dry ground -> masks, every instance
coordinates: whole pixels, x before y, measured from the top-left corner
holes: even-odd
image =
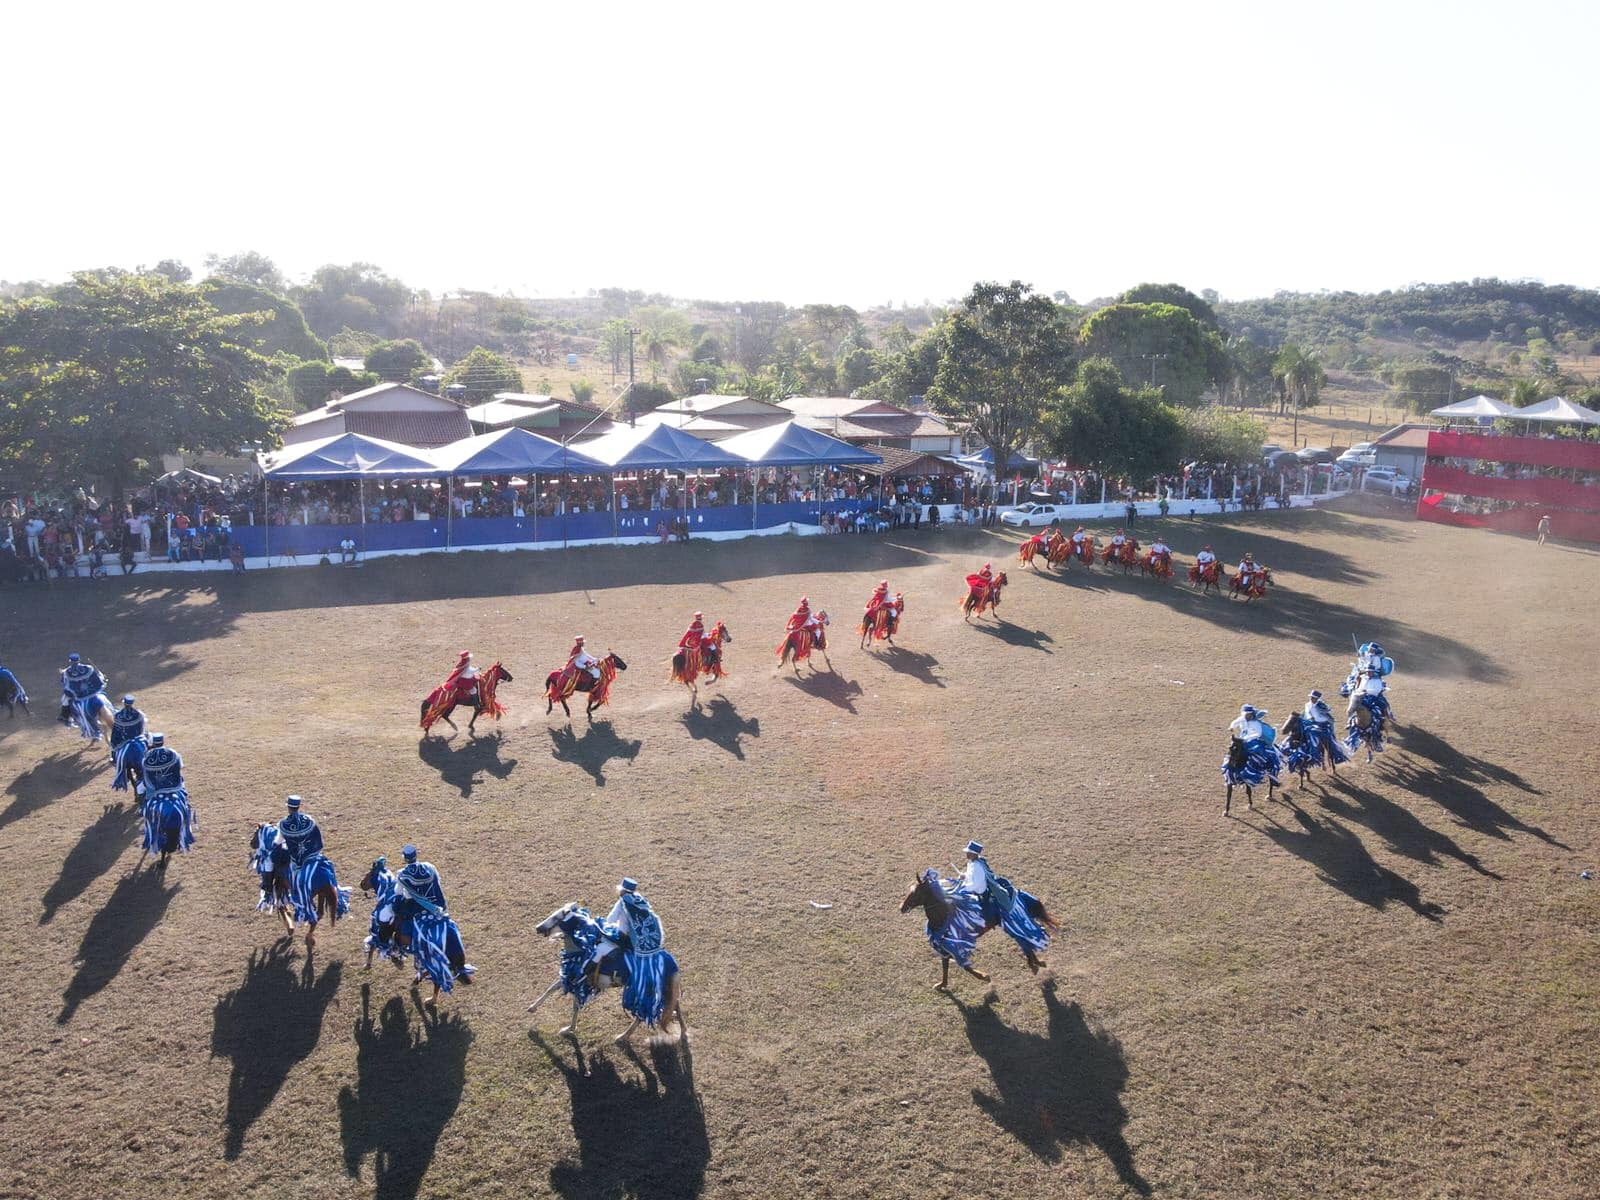
[[[1252,607],[1098,572],[1037,579],[1014,567],[1002,625],[962,626],[959,576],[1015,540],[980,532],[409,559],[236,577],[153,576],[0,596],[6,652],[48,716],[53,668],[76,647],[132,691],[184,755],[203,826],[197,851],[166,874],[135,873],[135,831],[102,760],[45,718],[0,730],[6,1077],[0,1195],[65,1197],[756,1196],[1580,1196],[1595,1178],[1600,883],[1579,881],[1600,836],[1592,783],[1595,554],[1350,513],[1314,512],[1169,523],[1168,536],[1185,556],[1209,540],[1231,561],[1247,548],[1278,570],[1279,589]],[[441,870],[480,977],[426,1021],[396,969],[360,969],[367,910],[324,936],[313,960],[256,913],[244,842],[290,790],[304,793],[348,885],[373,856],[414,840]],[[522,1013],[554,973],[554,950],[530,926],[569,897],[604,903],[622,873],[641,878],[684,965],[692,1045],[617,1053],[614,999],[585,1013],[582,1056],[554,1035],[562,1010]],[[1379,760],[1230,821],[1220,814],[1223,730],[1242,700],[1283,713],[1344,674],[1353,637],[1379,636],[1397,660],[1398,743]],[[918,921],[895,911],[917,868],[949,861],[972,835],[1064,921],[1050,980],[1033,979],[998,934],[980,948],[994,988],[965,977],[944,997]],[[466,646],[511,667],[510,716],[490,737],[418,743],[416,702]],[[537,684],[579,630],[631,661],[612,706],[593,725],[543,717]],[[732,680],[697,713],[665,679],[664,658],[693,608],[730,623]],[[799,682],[771,671],[782,619],[802,591],[835,613],[833,671]],[[862,654],[847,627],[883,575],[910,600],[899,652]]]

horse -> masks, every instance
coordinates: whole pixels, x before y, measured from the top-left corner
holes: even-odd
[[[898,630],[900,617],[904,610],[903,593],[896,592],[892,603],[886,602],[866,614],[858,627],[861,648],[866,649],[870,640],[886,640],[893,646],[893,636]]]
[[[998,921],[985,915],[980,897],[960,890],[955,880],[943,880],[932,867],[918,876],[899,908],[902,914],[921,907],[926,919],[925,935],[942,962],[942,978],[934,990],[949,991],[949,969],[951,961],[984,983],[992,977],[970,965],[979,938],[997,924],[1016,941],[1032,973],[1048,966],[1037,952],[1049,944],[1045,930],[1056,931],[1060,927],[1039,899],[1001,879],[995,881],[1010,900],[1005,918]]]
[[[1247,603],[1251,600],[1264,597],[1271,583],[1270,570],[1262,565],[1252,574],[1248,583],[1244,582],[1245,578],[1242,574],[1233,576],[1229,582],[1230,599],[1243,595]]]
[[[103,740],[108,742],[114,725],[114,708],[105,693],[101,691],[86,697],[74,698],[70,705],[70,716],[76,723],[81,735],[93,745]]]
[[[365,940],[368,955],[363,970],[370,968],[374,953],[381,952],[397,965],[410,956],[414,961],[416,984],[426,976],[434,988],[425,1006],[435,1008],[440,992],[450,993],[456,981],[469,986],[477,970],[468,964],[458,924],[443,909],[437,909],[399,889],[394,875],[381,868],[376,860],[359,882],[360,891],[376,893],[369,934]]]
[[[1222,584],[1229,581],[1225,567],[1216,559],[1202,567],[1198,562],[1191,566],[1188,572],[1188,578],[1193,588],[1203,595],[1214,590],[1219,590]]]
[[[273,823],[261,823],[257,827],[250,841],[252,867],[258,875],[260,892],[256,911],[272,911],[282,919],[286,937],[292,938],[294,925],[291,914],[293,910],[288,873],[289,851],[279,838],[277,825]]]
[[[1052,568],[1060,568],[1064,570],[1070,562],[1073,555],[1072,542],[1057,528],[1052,528],[1051,536],[1046,547],[1046,562]]]
[[[1098,540],[1092,535],[1087,535],[1075,543],[1069,540],[1069,544],[1071,556],[1077,558],[1084,566],[1092,568],[1095,561],[1095,550]]]
[[[8,675],[4,678],[0,678],[0,703],[6,706],[9,719],[14,719],[16,707],[20,707],[26,717],[32,715],[28,705],[28,698],[19,681]]]
[[[1286,719],[1281,730],[1284,736],[1282,751],[1283,760],[1289,770],[1300,777],[1302,788],[1308,784],[1310,766],[1319,765],[1320,757],[1313,733],[1302,715],[1295,712]]]
[[[1139,561],[1141,573],[1163,581],[1170,580],[1173,574],[1170,553],[1158,559],[1153,551],[1148,551]]]
[[[595,970],[589,970],[593,952],[601,939],[613,940],[614,930],[609,932],[578,902],[570,902],[553,912],[534,929],[547,938],[559,931],[562,936],[559,977],[525,1010],[531,1014],[557,990],[573,997],[571,1021],[559,1031],[560,1035],[573,1037],[580,1008],[601,991],[622,987],[624,1004],[633,1019],[627,1030],[614,1040],[618,1045],[626,1042],[644,1018],[627,1005],[629,1001],[629,976],[624,950],[613,953]],[[657,952],[664,956],[662,1013],[677,1021],[680,1037],[686,1041],[688,1032],[681,1005],[681,974],[675,958],[664,950]]]
[[[141,735],[123,742],[112,751],[112,759],[116,772],[111,786],[115,790],[126,790],[131,786],[135,796],[143,796],[143,760],[148,748],[147,738]]]
[[[609,702],[609,693],[618,672],[627,670],[627,664],[613,651],[609,651],[604,657],[598,660],[600,675],[598,681],[588,671],[564,668],[548,674],[545,684],[547,699],[547,717],[552,711],[555,703],[560,702],[569,720],[571,715],[568,699],[576,692],[590,694],[584,715],[592,720],[593,711]]]
[[[1008,582],[1007,572],[1000,571],[989,581],[973,582],[978,576],[968,576],[969,590],[959,605],[965,620],[970,621],[974,615],[981,617],[986,610],[993,609],[998,620],[998,607],[1001,600],[1001,592]]]
[[[1233,736],[1230,740],[1228,756],[1221,767],[1226,783],[1224,816],[1231,814],[1231,799],[1235,786],[1243,785],[1246,792],[1248,807],[1253,810],[1253,788],[1265,780],[1268,785],[1268,801],[1272,799],[1273,790],[1277,785],[1278,756],[1275,750],[1271,754],[1253,753],[1248,745],[1240,738]]]
[[[1018,557],[1020,566],[1034,566],[1037,570],[1036,555],[1043,550],[1047,565],[1053,565],[1057,562],[1056,551],[1059,544],[1064,540],[1059,527],[1052,525],[1047,531],[1024,540],[1019,547]]]
[[[159,855],[155,870],[164,872],[171,854],[179,851],[187,853],[195,840],[193,831],[198,825],[185,789],[178,787],[159,790],[144,800],[143,807],[143,836],[141,857],[135,871],[143,862],[145,857],[152,853]]]
[[[827,611],[818,609],[813,622],[788,631],[777,649],[779,670],[784,665],[791,665],[797,676],[799,663],[808,660],[813,649],[821,653],[831,672],[831,661],[827,654],[826,627],[831,623]]]
[[[293,909],[293,922],[288,925],[291,938],[295,923],[307,924],[306,943],[308,949],[315,946],[315,931],[321,920],[328,919],[331,926],[336,926],[337,919],[348,912],[350,889],[339,886],[334,866],[324,853],[317,852],[301,863],[289,865],[288,872],[290,902]]]
[[[669,678],[688,686],[697,696],[699,679],[703,674],[719,681],[728,674],[722,664],[722,646],[732,642],[732,637],[724,622],[718,620],[702,638],[699,647],[692,650],[680,647],[672,657]]]
[[[1120,564],[1126,573],[1137,565],[1138,542],[1134,539],[1126,538],[1120,545],[1108,541],[1101,553],[1102,564],[1108,567],[1114,564]]]
[[[1371,764],[1375,754],[1384,750],[1384,728],[1393,715],[1386,704],[1381,706],[1363,693],[1357,693],[1351,700],[1347,713],[1347,732],[1345,743],[1347,750],[1353,754],[1364,746],[1366,751],[1366,761]]]
[[[469,737],[475,733],[475,721],[486,713],[497,720],[507,711],[495,698],[498,684],[513,682],[513,676],[498,660],[478,676],[473,696],[474,714],[468,725]],[[463,702],[454,688],[448,689],[442,686],[433,690],[421,703],[420,717],[422,730],[428,731],[433,723],[442,719],[453,731],[459,732],[449,715]]]

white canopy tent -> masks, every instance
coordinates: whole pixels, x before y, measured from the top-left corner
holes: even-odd
[[[1529,410],[1520,410],[1499,400],[1481,394],[1430,411],[1431,416],[1444,419],[1471,419],[1521,417]]]
[[[1600,413],[1573,403],[1565,398],[1557,396],[1522,409],[1513,409],[1510,414],[1514,419],[1558,424],[1600,426]]]

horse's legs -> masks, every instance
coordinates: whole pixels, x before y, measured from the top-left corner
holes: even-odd
[[[630,1023],[625,1031],[614,1039],[614,1044],[621,1045],[629,1041],[634,1031],[641,1022],[639,1018],[635,1017]]]
[[[1230,815],[1232,793],[1235,787],[1231,782],[1226,785],[1225,805],[1224,814],[1226,816]]]
[[[941,982],[935,985],[934,991],[949,991],[949,974],[950,958],[941,954],[942,974]]]
[[[467,731],[470,737],[475,735],[475,723],[480,711],[475,709],[474,714],[468,724]]]
[[[1041,968],[1048,968],[1048,963],[1037,955],[1032,949],[1024,949],[1024,956],[1031,973],[1037,974]]]
[[[533,1003],[529,1005],[526,1011],[531,1013],[537,1010],[540,1006],[548,997],[559,989],[562,983],[562,979],[559,975],[546,990]]]
[[[315,911],[307,924],[307,928],[305,938],[305,943],[308,949],[314,947],[316,939],[315,933],[318,922],[318,918]]]
[[[686,1021],[682,1012],[681,997],[681,977],[675,974],[672,978],[669,988],[668,1005],[669,1010],[677,1019],[681,1039],[686,1042],[688,1037]]]
[[[986,982],[990,982],[991,976],[973,967],[965,966],[963,969],[981,981]]]
[[[576,1039],[575,1027],[580,1007],[580,1001],[575,993],[572,1004],[572,1015],[567,1025],[558,1030],[558,1034]]]

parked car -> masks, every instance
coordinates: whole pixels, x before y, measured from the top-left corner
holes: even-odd
[[[1269,443],[1262,446],[1261,457],[1263,462],[1270,462],[1274,455],[1282,452],[1283,448],[1276,444]]]
[[[1352,467],[1370,467],[1376,464],[1376,451],[1372,443],[1356,443],[1339,455],[1336,461],[1341,464]]]
[[[1001,522],[1005,525],[1019,527],[1044,526],[1061,522],[1062,516],[1062,506],[1051,503],[1029,502],[1017,508],[1001,514]]]
[[[1376,490],[1396,495],[1404,493],[1411,487],[1412,481],[1409,476],[1392,467],[1374,467],[1366,470],[1362,483],[1363,490]]]
[[[1303,464],[1331,463],[1335,460],[1329,448],[1307,447],[1298,450],[1295,454],[1296,459]]]
[[[1301,461],[1295,452],[1287,451],[1280,451],[1267,457],[1266,464],[1270,469],[1280,471],[1301,465]]]

